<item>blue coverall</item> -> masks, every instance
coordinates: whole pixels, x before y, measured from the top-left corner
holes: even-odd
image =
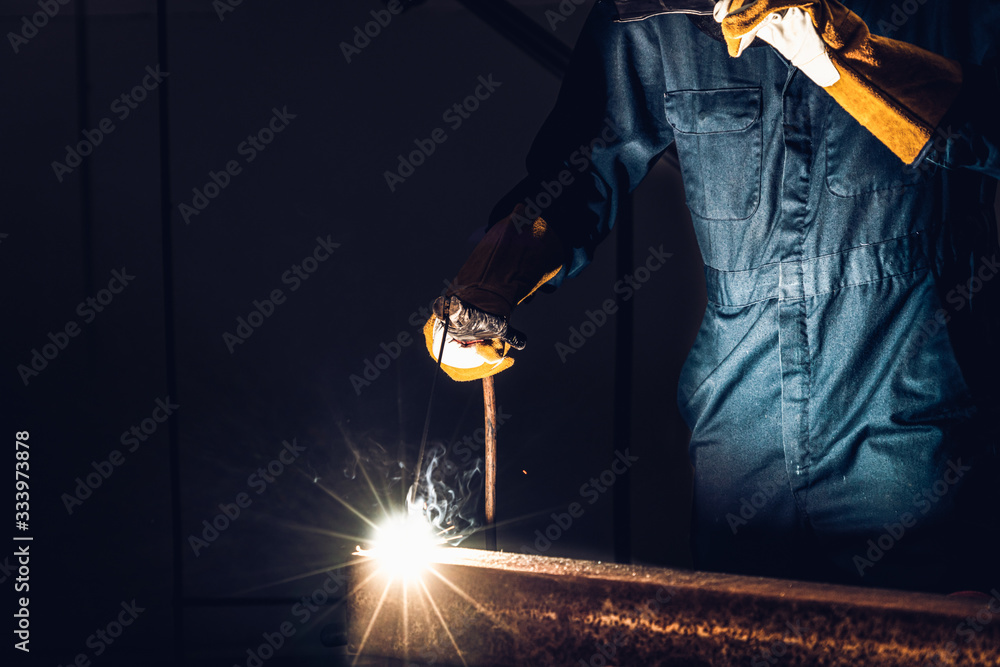
[[[887,3],[847,1],[876,34],[906,41],[959,61],[965,69],[964,91],[921,162],[907,167],[815,84],[761,41],[737,59],[730,58],[713,19],[668,14],[619,23],[614,3],[600,0],[587,21],[558,100],[527,157],[528,177],[496,207],[496,216],[506,215],[517,201],[543,202],[540,213],[556,231],[572,258],[558,279],[579,273],[610,230],[621,198],[637,186],[670,143],[676,143],[687,201],[705,265],[708,302],[698,335],[681,374],[678,401],[691,432],[689,451],[695,474],[692,542],[696,568],[932,591],[1000,586],[997,473],[1000,285],[994,200],[1000,169],[1000,95],[993,49],[1000,27],[998,2],[928,0],[902,22]],[[543,185],[568,168],[575,179],[558,197],[538,199]],[[588,160],[569,159],[582,145],[595,147]]]

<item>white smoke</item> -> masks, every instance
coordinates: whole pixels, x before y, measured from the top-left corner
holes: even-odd
[[[478,458],[468,464],[460,466],[450,459],[446,447],[434,443],[426,453],[426,462],[420,476],[415,494],[408,508],[409,513],[420,512],[437,533],[451,545],[457,545],[472,534],[480,523],[476,517],[479,499],[482,495],[483,477],[483,460]]]

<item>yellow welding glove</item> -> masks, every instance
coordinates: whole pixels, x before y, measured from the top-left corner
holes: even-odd
[[[756,37],[766,41],[825,90],[849,113],[909,166],[916,162],[958,94],[962,83],[962,70],[959,63],[907,43],[870,34],[868,27],[859,16],[834,0],[807,2],[787,0],[719,0],[714,17],[721,23],[731,57],[738,57]]]
[[[485,339],[474,341],[460,341],[453,337],[449,328],[447,342],[445,343],[441,367],[448,376],[457,381],[468,381],[480,379],[493,375],[512,366],[515,361],[508,354],[512,348],[510,344],[497,338]],[[444,333],[444,323],[442,319],[433,315],[424,326],[424,333],[427,349],[436,362]]]
[[[434,303],[434,313],[424,327],[425,340],[431,357],[437,362],[445,330],[444,321],[447,316],[448,326],[441,367],[453,379],[461,381],[475,380],[496,374],[512,365],[511,350],[524,349],[525,336],[507,325],[512,309],[558,273],[562,267],[564,251],[556,235],[542,218],[531,219],[525,216],[524,206],[519,204],[512,214],[490,228],[460,270],[450,291]]]

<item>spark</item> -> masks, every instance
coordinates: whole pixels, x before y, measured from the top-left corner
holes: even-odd
[[[435,549],[448,541],[434,534],[423,512],[412,510],[392,518],[376,528],[376,533],[369,548],[365,549],[358,546],[354,554],[377,559],[381,570],[385,570],[392,578],[400,577],[405,583],[419,578],[433,558]]]
[[[352,665],[356,665],[358,659],[361,657],[364,647],[377,619],[393,581],[390,579],[385,586],[361,641],[356,655]]]
[[[409,653],[409,646],[408,627],[409,623],[408,610],[407,587],[404,586],[402,593],[403,599],[402,603],[403,633],[404,655],[408,663]]]
[[[335,500],[342,504],[341,505],[370,526],[377,529],[377,525],[366,516],[347,502],[337,494],[319,483],[314,484]]]
[[[438,606],[433,599],[429,591],[423,581],[419,581],[420,585],[435,613],[450,641],[457,653],[463,665],[468,667],[463,654],[442,615]]]
[[[317,525],[282,519],[279,527],[304,537],[309,535],[334,542],[337,559],[327,555],[316,561],[299,559],[293,572],[281,570],[239,592],[240,596],[326,574],[367,561],[374,567],[355,570],[343,592],[340,588],[343,578],[334,578],[337,588],[331,591],[326,581],[323,585],[332,603],[314,618],[322,618],[351,600],[361,598],[375,602],[370,618],[356,618],[357,647],[352,649],[356,665],[365,651],[384,640],[380,621],[399,628],[404,654],[408,656],[415,636],[410,627],[440,626],[448,640],[441,648],[453,647],[458,659],[465,665],[465,637],[447,624],[454,620],[441,604],[440,594],[451,600],[453,593],[472,606],[467,612],[480,616],[496,627],[505,627],[498,616],[444,576],[433,566],[447,560],[446,549],[482,531],[472,518],[475,511],[474,486],[482,472],[479,460],[470,468],[445,467],[440,461],[447,461],[444,449],[432,448],[427,453],[430,459],[420,476],[420,484],[400,501],[394,493],[409,475],[404,461],[397,462],[402,473],[385,480],[368,470],[367,461],[344,429],[343,435],[358,471],[355,495],[355,486],[342,493],[330,476],[325,479],[315,470],[298,470],[299,476],[315,496],[334,501],[352,520],[329,526],[329,519],[320,520]],[[346,562],[342,558],[350,545],[358,545]],[[381,461],[377,466],[395,465]]]
[[[491,621],[493,625],[501,628],[513,635],[515,632],[514,628],[509,627],[505,624],[493,613],[473,598],[465,591],[452,582],[439,572],[431,567],[426,569],[457,594],[474,606],[477,610]]]
[[[349,433],[343,424],[338,424],[342,434],[348,447],[355,458],[355,462],[361,470],[363,476],[370,490],[381,510],[384,517],[388,517],[388,512],[379,493],[377,491],[370,477],[366,467],[360,463],[361,456]],[[377,446],[382,447],[376,442]]]
[[[396,588],[390,595],[401,594],[402,636],[405,654],[409,652],[409,625],[411,621],[410,603],[419,601],[426,611],[425,597],[462,663],[466,664],[464,656],[423,578],[428,571],[454,589],[453,585],[430,567],[443,547],[468,536],[454,525],[443,527],[435,526],[428,515],[428,507],[425,499],[419,498],[406,503],[406,509],[389,516],[375,528],[371,539],[364,546],[357,545],[354,555],[375,560],[376,568],[352,593],[357,593],[377,576],[385,582],[358,647],[355,662],[362,654],[390,594],[390,589]],[[462,591],[457,591],[472,603],[481,613],[486,610]],[[417,595],[409,595],[410,587],[415,587]]]
[[[413,639],[410,624],[437,621],[462,664],[466,664],[465,652],[458,645],[464,637],[453,632],[434,593],[454,594],[472,606],[470,612],[485,619],[493,626],[513,632],[496,614],[448,579],[433,566],[447,561],[446,549],[484,530],[470,518],[474,505],[464,506],[473,490],[474,475],[481,475],[479,464],[456,477],[438,465],[444,453],[430,449],[430,461],[425,468],[419,468],[419,486],[409,487],[401,502],[390,500],[393,490],[368,473],[365,460],[344,428],[342,433],[360,473],[358,481],[371,496],[357,504],[323,482],[315,470],[303,475],[304,481],[330,498],[367,526],[369,530],[339,532],[322,527],[285,523],[286,528],[305,534],[313,534],[356,545],[351,562],[315,570],[267,584],[275,585],[314,575],[323,571],[367,561],[374,565],[359,579],[352,582],[346,595],[336,602],[335,608],[352,598],[365,597],[375,603],[369,619],[357,619],[360,637],[354,658],[355,665],[364,652],[383,632],[379,630],[380,617],[400,615],[388,623],[402,623],[397,641],[401,640],[404,654],[408,656]],[[543,509],[527,516],[509,519],[496,524],[516,523],[547,512]],[[392,478],[392,483],[405,483],[407,466],[400,460],[401,476]]]

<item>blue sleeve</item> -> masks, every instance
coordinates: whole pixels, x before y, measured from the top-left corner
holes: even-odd
[[[958,98],[940,125],[929,150],[928,160],[949,169],[970,169],[994,178],[1000,178],[1000,87],[998,40],[1000,36],[1000,4],[995,0],[972,0],[960,3],[942,1],[936,4],[936,12],[924,27],[926,39],[931,40],[944,34],[951,35],[936,51],[961,63],[963,70],[963,86]]]
[[[566,249],[567,261],[554,283],[575,275],[591,261],[596,246],[607,236],[613,226],[620,199],[639,184],[674,138],[663,111],[665,87],[660,41],[652,21],[615,23],[616,11],[611,3],[601,0],[594,7],[580,37],[555,106],[536,137],[526,160],[528,176],[495,207],[493,219],[508,215],[517,203],[525,203],[529,216],[542,216],[556,232]]]
[[[995,60],[984,65],[972,64],[963,64],[963,86],[958,98],[941,124],[930,144],[929,161],[949,169],[967,168],[1000,180],[1000,73]]]

